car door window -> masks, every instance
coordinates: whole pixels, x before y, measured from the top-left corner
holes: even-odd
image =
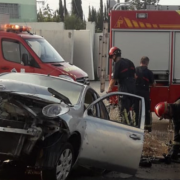
[[[6,39],[3,39],[2,42],[2,49],[3,55],[5,60],[17,63],[24,65],[25,63],[25,56],[29,63],[30,62],[36,62],[29,52],[26,49],[20,42]]]
[[[107,120],[130,126],[139,128],[140,127],[141,119],[142,103],[140,98],[134,97],[130,95],[121,95],[115,96],[113,95],[109,97],[101,100],[94,104],[93,104],[91,108],[98,107],[100,108],[100,116],[99,118],[103,120]],[[115,102],[110,104],[109,103],[109,102]]]
[[[92,103],[96,100],[96,95],[94,91],[90,90],[89,89],[86,93],[84,103],[84,107],[85,105],[84,110]],[[97,105],[98,107],[97,103],[94,107],[93,105],[92,108],[88,111],[88,115],[96,117],[98,116],[98,109]]]

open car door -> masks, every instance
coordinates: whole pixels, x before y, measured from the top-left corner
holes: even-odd
[[[145,106],[144,99],[138,96],[126,93],[117,92],[113,92],[105,95],[98,99],[88,106],[85,112],[83,117],[86,122],[85,134],[82,140],[82,146],[78,162],[81,165],[86,165],[86,166],[99,168],[118,171],[130,174],[135,174],[138,168],[142,152],[144,139],[144,132],[145,110]],[[119,111],[119,106],[110,107],[110,109],[108,112],[106,105],[108,103],[108,99],[112,97],[112,96],[118,98],[120,102],[124,102],[131,101],[130,107],[125,116],[121,113],[126,111]],[[123,115],[125,119],[122,118]],[[119,115],[121,118],[118,118]]]

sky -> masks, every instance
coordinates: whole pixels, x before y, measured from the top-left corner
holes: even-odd
[[[86,20],[88,17],[89,4],[91,6],[93,6],[97,9],[99,9],[100,4],[100,0],[82,0],[82,4],[83,12]],[[46,4],[49,4],[50,8],[54,10],[58,9],[59,5],[59,0],[44,0]],[[160,0],[160,5],[179,5],[180,7],[180,0]],[[68,11],[71,11],[71,1],[73,0],[66,0],[67,7]],[[38,7],[36,8],[42,7],[42,5],[40,4],[36,6]],[[120,2],[124,2],[124,0],[120,0]],[[104,3],[106,3],[106,0],[103,0]],[[63,0],[61,1],[65,2]]]

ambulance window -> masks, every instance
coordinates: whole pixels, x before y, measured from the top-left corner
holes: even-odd
[[[30,54],[26,49],[20,42],[16,41],[8,40],[7,39],[2,41],[2,45],[3,55],[6,60],[11,61],[17,63],[22,63],[20,64],[24,65],[24,58],[27,57],[28,61],[34,61],[33,57]]]
[[[31,55],[22,44],[20,44],[21,50],[21,62],[23,65],[23,61],[24,55],[27,55],[28,59],[28,61],[35,61]]]
[[[20,46],[18,42],[17,41],[13,41],[3,40],[2,43],[2,49],[3,55],[6,60],[14,62],[19,63],[21,62],[20,53]]]

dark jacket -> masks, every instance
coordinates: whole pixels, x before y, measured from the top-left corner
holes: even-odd
[[[137,75],[136,84],[136,89],[138,89],[142,90],[149,91],[149,86],[154,83],[154,76],[151,70],[150,70],[145,66],[140,66],[136,68],[136,77]]]
[[[128,78],[134,78],[135,71],[135,67],[132,61],[129,60],[124,58],[122,58],[114,64],[113,73],[113,79],[119,80],[118,81],[120,85],[124,80],[126,80]]]

